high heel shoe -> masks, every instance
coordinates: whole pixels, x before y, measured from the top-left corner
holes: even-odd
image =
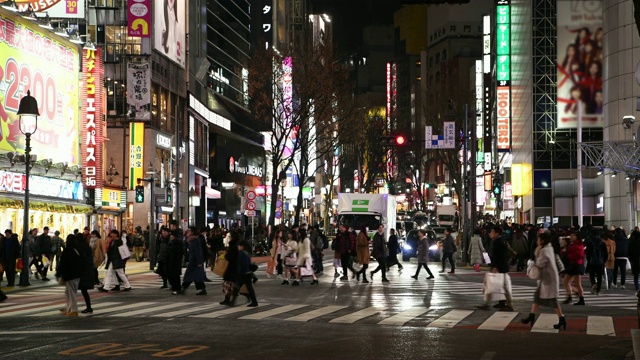
[[[565,331],[566,329],[566,321],[564,316],[560,316],[562,317],[559,317],[559,321],[558,323],[553,325],[554,329],[558,329],[563,328]]]
[[[573,304],[575,305],[585,305],[585,302],[584,297],[581,296],[579,299],[580,300],[576,303]]]
[[[520,319],[523,324],[531,324],[531,328],[533,326],[536,320],[536,317],[534,313],[530,313],[527,318]]]
[[[572,297],[570,296],[568,296],[563,303],[564,304],[570,304],[572,301]]]

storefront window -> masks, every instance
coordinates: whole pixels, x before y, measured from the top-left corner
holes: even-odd
[[[119,80],[107,78],[105,81],[105,84],[107,92],[107,113],[109,117],[117,116],[121,116],[125,111],[125,91],[125,85],[123,80]]]

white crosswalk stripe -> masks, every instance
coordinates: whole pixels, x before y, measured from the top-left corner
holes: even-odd
[[[461,309],[431,309],[420,306],[411,308],[391,308],[379,306],[360,308],[336,305],[323,306],[303,304],[275,305],[261,303],[259,307],[253,308],[242,306],[228,307],[213,303],[206,304],[191,302],[140,302],[134,303],[112,302],[97,298],[93,305],[94,313],[90,315],[80,314],[87,317],[109,317],[142,318],[146,317],[167,318],[185,317],[207,319],[235,319],[261,321],[270,321],[321,322],[335,324],[354,324],[362,321],[369,326],[410,326],[447,329],[463,326],[469,329],[496,331],[508,331],[512,330],[551,333],[560,332],[552,327],[559,320],[555,314],[540,314],[531,328],[523,327],[519,320],[527,313],[507,312],[496,312]],[[615,336],[628,333],[629,329],[617,328],[612,316],[582,316],[586,321],[569,322],[568,331],[576,331],[596,336]],[[48,317],[59,316],[59,309],[65,305],[61,302],[54,304],[41,302],[26,304],[12,304],[0,306],[0,317]],[[581,329],[573,329],[579,322]]]

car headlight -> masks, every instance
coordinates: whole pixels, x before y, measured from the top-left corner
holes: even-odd
[[[429,247],[429,250],[431,251],[435,251],[439,248],[438,247],[437,245],[433,245]]]
[[[407,250],[412,250],[412,247],[408,244],[405,243],[403,246],[404,249]]]

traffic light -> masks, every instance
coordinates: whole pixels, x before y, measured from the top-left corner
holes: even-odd
[[[145,192],[144,186],[141,186],[139,185],[135,187],[135,202],[138,203],[142,203],[144,202]]]
[[[437,184],[431,183],[426,183],[425,185],[427,189],[432,188],[436,188],[437,186]]]
[[[405,144],[406,142],[406,140],[404,136],[402,135],[397,135],[395,138],[395,143],[397,146],[401,146]]]
[[[172,187],[169,186],[165,188],[165,198],[167,203],[172,204],[172,199],[173,191]]]
[[[498,174],[496,174],[493,178],[492,191],[496,196],[500,196],[501,192],[501,185],[502,187],[501,181],[502,183],[501,176]]]
[[[397,134],[399,135],[389,136],[383,136],[379,137],[380,142],[381,140],[381,145],[384,147],[401,147],[406,146],[409,141],[408,140],[404,135],[401,135]]]

